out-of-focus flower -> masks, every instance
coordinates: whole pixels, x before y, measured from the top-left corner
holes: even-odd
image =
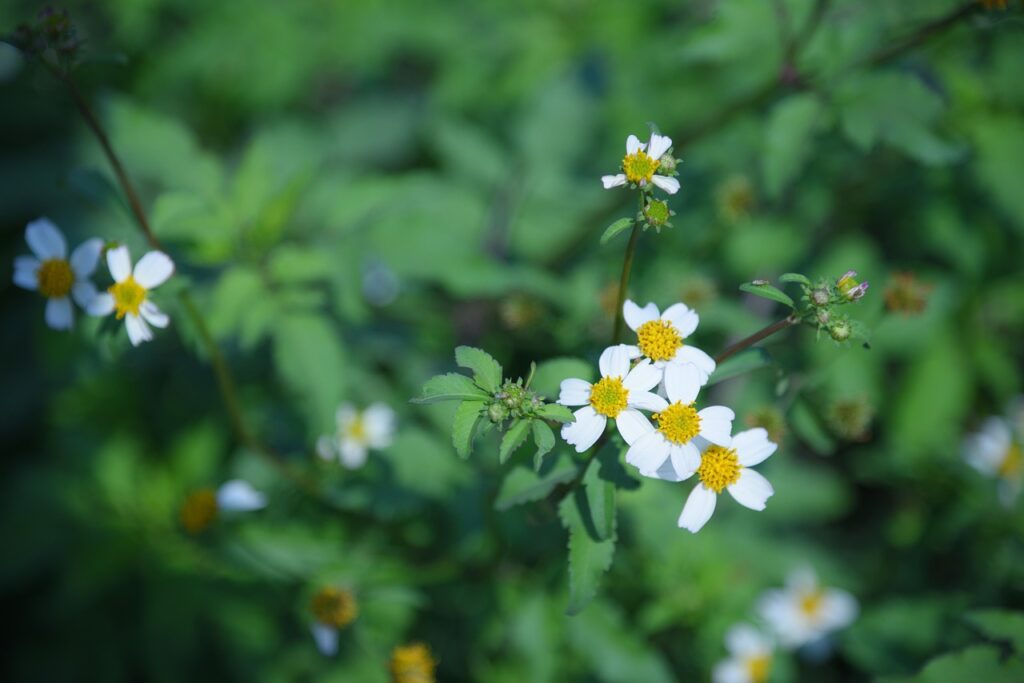
[[[595,443],[604,431],[609,418],[614,419],[619,432],[627,442],[632,442],[648,424],[639,409],[658,410],[665,400],[650,391],[661,381],[662,373],[645,359],[631,369],[631,360],[640,356],[636,348],[621,344],[606,348],[599,358],[600,380],[594,384],[581,379],[566,379],[561,382],[558,403],[565,406],[584,406],[574,412],[575,421],[562,426],[561,437],[581,454]]]
[[[770,674],[774,648],[773,641],[758,630],[747,624],[737,624],[726,633],[725,644],[730,656],[715,667],[713,671],[713,683],[766,683]]]
[[[628,185],[643,188],[652,183],[669,194],[675,194],[680,188],[679,181],[670,176],[656,174],[662,166],[662,159],[672,146],[672,139],[653,133],[648,144],[641,143],[635,135],[629,135],[626,144],[626,153],[621,165],[622,173],[602,176],[602,182],[605,189]],[[668,172],[674,172],[675,159],[671,164],[667,164],[670,168],[663,168]]]
[[[765,429],[767,432],[769,440],[777,444],[781,444],[785,436],[786,430],[786,425],[785,416],[774,406],[766,405],[749,412],[744,421],[749,428],[759,427]]]
[[[95,271],[103,245],[102,239],[92,238],[77,246],[68,259],[66,239],[58,227],[45,217],[28,223],[25,233],[25,239],[34,256],[17,256],[14,262],[13,282],[20,287],[38,292],[48,300],[45,309],[45,321],[48,326],[56,330],[68,330],[73,327],[74,315],[71,302],[72,298],[85,311],[97,295],[97,290],[89,278]]]
[[[311,600],[310,607],[314,620],[311,630],[317,647],[324,656],[331,657],[337,653],[339,630],[353,622],[358,616],[358,603],[351,591],[332,586],[326,586],[319,590]]]
[[[982,425],[980,430],[968,436],[964,441],[963,452],[965,460],[973,467],[984,475],[999,479],[999,499],[1007,506],[1012,506],[1021,490],[1024,479],[1024,437],[1021,433],[1015,434],[1011,424],[1001,417],[989,417]]]
[[[869,287],[868,281],[861,282],[856,279],[857,272],[853,270],[849,270],[837,280],[836,285],[839,292],[847,299],[851,301],[856,301],[862,298],[866,293]]]
[[[751,468],[762,462],[775,452],[777,445],[768,440],[765,429],[756,428],[737,433],[724,445],[711,444],[701,455],[699,466],[696,471],[700,481],[690,493],[678,521],[678,526],[696,533],[705,525],[715,510],[718,495],[725,488],[737,502],[751,510],[760,511],[765,509],[767,499],[774,494],[774,489],[765,477]]]
[[[908,315],[920,314],[926,306],[928,297],[933,288],[930,284],[921,283],[912,272],[900,272],[892,275],[884,293],[884,299],[887,310]]]
[[[722,219],[729,223],[735,223],[748,217],[755,203],[755,197],[753,185],[747,177],[742,175],[735,175],[728,178],[718,186],[715,193],[717,210]]]
[[[180,519],[183,527],[191,534],[198,534],[205,530],[217,517],[220,512],[246,512],[258,510],[267,506],[266,495],[256,490],[249,482],[237,479],[226,482],[216,491],[209,489],[202,489],[194,492],[186,498],[180,510]]]
[[[707,354],[698,348],[684,343],[686,338],[695,332],[699,323],[699,315],[682,303],[676,303],[660,313],[657,306],[652,302],[641,308],[628,298],[624,303],[623,314],[625,321],[629,328],[637,333],[637,345],[629,347],[651,360],[655,367],[662,369],[670,362],[692,363],[700,372],[700,385],[705,384],[716,366],[715,361]]]
[[[499,303],[499,314],[504,324],[508,329],[518,331],[528,329],[539,320],[543,312],[542,304],[534,298],[524,294],[516,293],[502,299]],[[614,308],[614,301],[612,307]]]
[[[317,453],[326,460],[337,458],[346,468],[357,469],[365,464],[369,450],[386,448],[392,441],[395,429],[395,413],[389,406],[378,402],[361,411],[349,403],[342,404],[336,411],[336,432],[334,436],[321,436],[317,443]]]
[[[393,650],[389,666],[393,683],[435,683],[434,671],[437,663],[433,658],[430,649],[423,643],[412,643],[407,645],[398,646]]]
[[[174,273],[174,264],[167,255],[159,251],[151,251],[145,254],[132,269],[130,253],[127,246],[122,245],[107,251],[107,264],[114,282],[107,292],[96,295],[87,310],[91,315],[106,316],[115,311],[118,321],[123,318],[130,341],[134,347],[152,339],[153,335],[150,325],[164,329],[169,323],[169,318],[149,298],[149,291],[164,283]]]
[[[783,646],[795,648],[818,641],[832,632],[846,627],[856,618],[858,607],[856,600],[848,592],[821,586],[814,571],[809,568],[802,568],[792,573],[787,580],[786,588],[766,591],[759,600],[758,609],[761,616],[770,626]]]
[[[875,409],[866,396],[837,398],[831,405],[826,415],[828,423],[834,433],[838,436],[849,441],[867,441],[870,437],[870,430],[875,414]]]

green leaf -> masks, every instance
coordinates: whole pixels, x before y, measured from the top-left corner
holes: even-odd
[[[600,239],[600,244],[604,245],[618,234],[622,232],[633,225],[635,220],[634,218],[620,218],[607,227]]]
[[[538,419],[530,420],[534,442],[537,447],[534,457],[534,469],[539,471],[544,457],[555,446],[555,437],[553,432],[549,426],[543,421]]]
[[[530,419],[521,419],[513,422],[502,438],[499,451],[499,462],[505,463],[512,453],[525,441],[530,429]]]
[[[807,286],[811,286],[811,281],[805,276],[799,273],[788,272],[783,274],[778,278],[781,282],[802,284]]]
[[[603,541],[608,539],[614,534],[616,514],[615,503],[615,487],[613,483],[602,478],[599,473],[600,466],[596,464],[589,467],[583,481],[583,485],[589,510],[589,518],[592,524],[594,533],[597,539]]]
[[[739,290],[750,293],[760,297],[772,300],[785,305],[791,308],[796,308],[792,299],[782,291],[769,284],[763,284],[745,283],[740,285]]]
[[[1024,662],[1014,658],[1003,660],[998,649],[987,645],[977,645],[958,652],[946,654],[931,660],[917,676],[907,679],[907,683],[962,683],[973,681],[988,683],[1018,683],[1024,679]]]
[[[464,401],[458,407],[455,413],[452,430],[452,440],[457,453],[461,458],[466,459],[472,454],[472,443],[476,435],[476,429],[484,411],[485,403],[481,401]]]
[[[590,509],[585,492],[579,487],[563,500],[559,507],[559,514],[563,525],[569,532],[568,550],[569,580],[569,603],[566,610],[567,615],[575,615],[582,611],[596,594],[602,577],[611,565],[614,554],[616,540],[613,527],[611,536],[604,540],[598,539],[590,519]],[[592,461],[588,467],[593,467]]]
[[[1024,613],[1014,611],[994,609],[975,610],[966,615],[967,620],[990,639],[1003,642],[1009,642],[1018,654],[1024,654]]]
[[[448,400],[487,400],[490,396],[477,386],[469,377],[456,373],[446,373],[448,374],[434,376],[424,384],[421,397],[412,399],[414,403],[428,404]]]
[[[558,404],[549,403],[541,406],[536,410],[537,415],[544,418],[558,421],[564,423],[573,422],[575,418],[571,409],[565,406]]]
[[[717,365],[715,370],[710,376],[707,386],[711,386],[720,382],[767,366],[771,364],[771,356],[766,350],[760,347],[753,347],[741,351]]]
[[[822,115],[822,106],[817,96],[810,94],[797,94],[784,99],[770,113],[764,139],[764,148],[761,158],[766,190],[769,197],[777,198],[782,192],[798,175],[811,155],[813,138],[820,126]]]
[[[502,382],[502,366],[486,352],[476,348],[465,346],[460,346],[455,349],[455,357],[458,365],[473,372],[476,384],[488,392],[497,391]]]
[[[572,461],[559,458],[547,459],[539,473],[523,467],[515,468],[505,477],[495,503],[495,509],[502,511],[518,505],[544,498],[558,485],[569,482],[576,476],[577,468]]]
[[[346,367],[344,350],[337,332],[324,317],[304,313],[285,315],[275,323],[274,340],[274,363],[283,382],[303,409],[310,425],[331,425],[346,382]]]

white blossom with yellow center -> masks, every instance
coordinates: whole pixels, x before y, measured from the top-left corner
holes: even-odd
[[[105,293],[99,294],[88,308],[90,315],[105,316],[115,312],[117,320],[124,319],[130,342],[135,346],[152,339],[153,335],[150,325],[164,329],[169,323],[169,318],[149,298],[149,292],[166,281],[174,273],[174,264],[167,255],[159,251],[148,252],[140,259],[133,269],[129,250],[127,246],[122,245],[107,251],[107,264],[114,282]]]
[[[789,648],[796,648],[818,641],[830,633],[845,627],[853,622],[858,612],[857,601],[845,591],[821,586],[814,571],[809,568],[800,568],[789,575],[786,588],[766,591],[761,597],[758,603],[759,614],[770,626],[782,645]]]
[[[653,133],[648,144],[641,143],[635,135],[628,136],[626,143],[626,153],[621,165],[623,173],[602,176],[602,182],[605,190],[629,184],[638,187],[646,187],[650,182],[670,194],[674,194],[681,188],[678,180],[672,177],[657,174],[662,158],[672,145],[672,140],[668,137]]]
[[[973,467],[984,475],[998,479],[1000,500],[1007,507],[1012,506],[1020,493],[1024,479],[1024,433],[1015,435],[1011,423],[1000,417],[990,417],[982,425],[979,431],[968,436],[964,441],[963,453],[965,460]],[[1024,432],[1024,425],[1018,425],[1019,430]]]
[[[391,444],[395,428],[395,412],[384,403],[375,403],[361,411],[348,402],[339,406],[336,412],[336,432],[334,436],[322,436],[317,443],[317,452],[322,458],[330,460],[336,458],[348,469],[358,469],[366,463],[369,449],[383,449]]]
[[[652,302],[642,308],[628,298],[623,305],[623,315],[627,326],[637,334],[637,342],[635,346],[640,354],[650,359],[656,367],[663,368],[671,362],[692,363],[701,371],[700,383],[704,385],[716,367],[715,360],[697,347],[686,344],[685,340],[695,332],[699,324],[699,315],[683,303],[676,303],[660,313],[657,305]]]
[[[19,287],[38,292],[48,300],[45,309],[45,321],[48,326],[56,330],[68,330],[73,327],[74,317],[72,299],[83,309],[87,309],[98,293],[90,278],[96,269],[103,244],[102,240],[95,238],[83,242],[68,257],[66,240],[59,228],[46,218],[41,218],[28,224],[25,233],[25,238],[33,256],[20,256],[15,259],[13,281]]]
[[[620,344],[606,348],[599,358],[600,381],[593,384],[581,379],[567,379],[562,381],[558,403],[565,406],[584,406],[574,412],[575,421],[562,426],[561,437],[581,453],[593,446],[605,429],[609,418],[614,419],[619,432],[628,443],[638,438],[644,429],[651,426],[640,410],[655,410],[665,403],[663,399],[650,391],[661,381],[661,372],[645,359],[631,369],[631,361],[639,356],[635,348]]]
[[[774,646],[773,640],[749,624],[737,624],[726,633],[725,643],[730,657],[716,665],[712,674],[713,683],[766,683],[770,677]]]

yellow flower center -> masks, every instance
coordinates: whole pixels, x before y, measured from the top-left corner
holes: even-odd
[[[390,664],[390,669],[393,683],[435,683],[434,672],[436,664],[428,647],[420,642],[396,647],[393,652]]]
[[[683,344],[683,338],[670,322],[659,319],[643,323],[637,330],[639,348],[644,355],[655,361],[666,361],[675,357],[677,351]]]
[[[346,427],[346,436],[350,439],[364,444],[367,440],[367,432],[365,422],[362,415],[357,415],[350,424]]]
[[[623,171],[630,183],[637,184],[642,184],[650,182],[656,170],[659,168],[660,162],[652,158],[644,150],[638,150],[634,153],[625,155],[622,164]]]
[[[352,593],[349,591],[333,587],[324,587],[313,596],[310,607],[315,619],[321,624],[336,628],[341,628],[354,621],[358,614],[358,605]]]
[[[1005,478],[1011,479],[1019,477],[1024,466],[1024,454],[1017,443],[1012,443],[999,466],[998,471],[999,475]]]
[[[140,308],[146,299],[147,290],[135,281],[134,276],[130,275],[124,281],[116,283],[107,289],[114,299],[116,311],[116,319],[120,320],[128,313],[139,317]]]
[[[37,272],[38,288],[40,293],[47,298],[59,298],[67,296],[74,284],[75,276],[68,261],[60,258],[54,258],[43,261]]]
[[[738,480],[742,467],[738,461],[736,451],[712,444],[703,454],[697,473],[702,483],[708,488],[718,493]]]
[[[690,441],[700,432],[700,418],[693,404],[684,404],[680,402],[676,402],[661,412],[652,414],[652,418],[658,423],[658,429],[664,435],[666,439],[675,444],[680,445]]]
[[[615,418],[620,412],[626,408],[629,391],[623,385],[620,377],[604,377],[591,388],[590,403],[596,412],[610,418]]]
[[[205,530],[216,518],[218,511],[218,506],[215,491],[208,489],[201,489],[188,496],[182,505],[180,512],[180,518],[182,525],[188,533],[195,535]]]
[[[754,683],[764,683],[768,680],[768,676],[770,671],[771,657],[769,654],[760,654],[746,659],[745,664],[749,679]]]
[[[801,611],[808,619],[816,619],[820,611],[821,605],[825,594],[819,589],[814,589],[810,591],[803,593],[800,598],[799,605]]]

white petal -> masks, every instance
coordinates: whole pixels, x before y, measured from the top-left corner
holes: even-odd
[[[601,178],[604,189],[610,189],[624,185],[625,185],[627,180],[625,174],[617,174],[615,175],[605,175]]]
[[[754,470],[744,467],[740,472],[738,480],[726,488],[734,499],[742,505],[750,509],[759,511],[765,509],[767,500],[774,492],[773,487],[761,474]]]
[[[672,141],[669,137],[660,135],[655,133],[651,136],[647,154],[655,160],[659,160],[672,145]]]
[[[654,393],[646,391],[630,391],[627,402],[630,407],[637,408],[654,412],[659,412],[669,406],[668,402],[660,396]]]
[[[676,475],[680,481],[687,479],[695,473],[699,467],[701,462],[700,453],[696,445],[691,442],[679,445],[673,445],[670,452],[670,459]]]
[[[678,303],[671,306],[662,313],[661,318],[671,323],[683,337],[690,337],[699,325],[699,315],[683,303]]]
[[[45,309],[45,320],[47,325],[53,329],[58,330],[70,330],[73,326],[73,311],[70,299],[67,297],[53,298],[48,300]]]
[[[125,317],[125,323],[127,332],[131,343],[136,346],[153,338],[152,332],[146,322],[140,317],[128,313]]]
[[[369,406],[363,413],[363,419],[370,447],[378,449],[385,448],[390,445],[395,428],[395,413],[390,407],[383,403],[377,402]]]
[[[160,328],[165,328],[169,323],[169,317],[150,301],[146,300],[142,304],[140,308],[140,312],[145,321],[154,326]]]
[[[72,290],[72,296],[80,308],[87,311],[98,294],[96,287],[90,280],[81,280],[74,283]]]
[[[236,479],[225,483],[217,490],[217,504],[219,508],[228,511],[252,511],[264,508],[267,504],[266,496],[257,490],[247,481]]]
[[[643,324],[659,317],[659,312],[657,306],[652,301],[642,308],[632,301],[627,299],[624,303],[623,310],[624,320],[630,328],[635,331]]]
[[[712,672],[712,683],[760,683],[752,680],[749,676],[747,669],[743,662],[735,659],[731,659],[720,662],[716,665]]]
[[[627,444],[631,444],[645,434],[654,431],[654,427],[641,412],[635,409],[627,408],[620,413],[615,419],[616,425],[620,434]]]
[[[695,364],[701,372],[701,385],[706,384],[711,373],[713,373],[716,367],[715,361],[708,354],[696,347],[684,344],[677,352],[676,356],[673,360],[678,362]]]
[[[97,316],[106,316],[113,312],[115,308],[115,303],[112,295],[108,293],[100,293],[91,301],[86,310],[90,315]]]
[[[592,384],[581,379],[572,378],[561,381],[558,403],[565,406],[577,406],[589,404],[590,393]]]
[[[678,521],[678,526],[696,533],[706,524],[713,514],[717,500],[717,495],[701,483],[694,487],[685,504]]]
[[[37,272],[41,265],[40,261],[34,257],[28,256],[20,256],[15,258],[14,267],[13,282],[18,286],[33,291],[38,288],[38,277]]]
[[[152,251],[145,254],[136,265],[134,269],[134,278],[141,286],[147,289],[155,288],[166,281],[174,273],[174,265],[170,258],[164,253],[159,251]]]
[[[332,657],[338,652],[338,630],[333,627],[318,623],[313,623],[311,630],[318,650],[326,657]]]
[[[700,371],[694,364],[673,362],[666,365],[664,371],[664,386],[669,400],[673,403],[680,402],[686,405],[693,404],[702,385],[700,378]]]
[[[342,465],[348,469],[357,469],[363,466],[366,462],[368,453],[366,445],[362,442],[354,439],[347,438],[341,440],[339,454]]]
[[[631,393],[635,391],[640,392],[645,392],[649,391],[659,384],[662,378],[662,371],[658,368],[654,366],[647,360],[643,360],[628,372],[623,382],[624,387],[628,389]]]
[[[347,428],[358,418],[358,411],[352,403],[341,403],[337,409],[335,416],[337,428],[341,431],[347,431]]]
[[[325,460],[332,460],[337,454],[337,446],[335,441],[333,438],[326,436],[322,436],[318,438],[316,445],[316,451],[319,457]]]
[[[725,637],[726,646],[730,653],[744,657],[755,656],[767,653],[770,649],[770,643],[760,631],[749,624],[741,623],[730,628]]]
[[[628,450],[626,456],[626,461],[635,467],[646,476],[653,476],[668,458],[670,449],[670,444],[658,431],[652,430],[635,441]]]
[[[612,377],[625,378],[629,371],[632,354],[632,350],[626,345],[621,344],[613,346],[607,347],[602,353],[599,359],[599,367],[602,377]]]
[[[110,273],[115,282],[121,282],[127,279],[131,273],[131,262],[130,253],[126,245],[121,245],[107,251],[107,262]]]
[[[657,186],[669,194],[675,194],[680,188],[680,182],[675,178],[659,175],[654,175],[652,178],[652,182]]]
[[[820,607],[822,620],[826,622],[829,629],[837,629],[845,627],[854,621],[858,612],[858,605],[856,600],[847,592],[835,589],[826,590]]]
[[[62,259],[66,258],[67,250],[65,238],[59,230],[49,219],[41,218],[31,222],[27,225],[25,235],[26,241],[33,252],[40,260],[45,260],[57,258]]]
[[[677,474],[673,465],[670,457],[655,471],[644,476],[646,476],[664,481],[675,482],[683,481]]]
[[[575,422],[564,424],[561,429],[561,437],[569,444],[575,446],[576,451],[580,453],[585,452],[596,442],[603,432],[606,426],[607,420],[605,416],[597,414],[591,406],[586,406],[574,412]]]
[[[762,428],[754,428],[735,434],[729,447],[736,451],[739,463],[746,467],[754,466],[762,462],[775,452],[778,445],[770,441],[766,430]]]
[[[708,441],[717,445],[726,447],[730,446],[732,423],[736,415],[731,409],[721,406],[712,406],[697,412],[700,419],[700,436]]]
[[[102,239],[97,238],[92,238],[82,243],[71,253],[70,264],[72,269],[79,280],[90,277],[96,269],[98,264],[100,255],[104,244]]]
[[[626,146],[627,154],[633,154],[642,149],[645,149],[646,145],[640,142],[637,136],[631,134],[627,137]]]

